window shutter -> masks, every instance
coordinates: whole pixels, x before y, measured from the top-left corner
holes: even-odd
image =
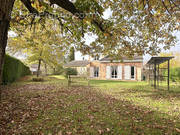
[[[137,68],[137,80],[140,81],[141,81],[141,68]]]
[[[110,79],[111,74],[111,70],[110,66],[107,66],[106,69],[106,78],[109,79]]]
[[[90,77],[93,78],[94,76],[94,67],[90,67]]]
[[[129,66],[125,66],[124,68],[125,74],[125,78],[126,80],[130,80],[131,76],[131,67]]]
[[[122,79],[122,66],[118,66],[118,79]]]

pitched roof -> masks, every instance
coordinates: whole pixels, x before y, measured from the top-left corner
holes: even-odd
[[[66,67],[84,67],[88,65],[89,63],[90,65],[90,62],[86,60],[76,60],[72,61],[64,65]]]
[[[123,59],[116,60],[108,56],[105,57],[99,60],[102,62],[112,62],[110,61],[115,62],[122,62],[120,61],[125,62],[143,62],[143,56],[134,56],[133,58],[123,57],[121,58]]]

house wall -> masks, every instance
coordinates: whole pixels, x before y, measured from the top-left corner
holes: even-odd
[[[78,73],[78,75],[83,75],[87,74],[88,70],[87,72],[87,67],[70,67],[76,69]]]
[[[140,81],[141,81],[141,77],[142,71],[141,72],[143,65],[143,64],[139,62],[129,63],[109,63],[111,62],[107,63],[101,63],[97,61],[98,62],[92,62],[90,63],[90,67],[95,67],[95,66],[100,68],[99,71],[100,69],[99,73],[99,77],[96,79],[106,79],[106,67],[109,66],[122,66],[122,80],[125,80],[125,68],[123,67],[128,66],[134,66],[135,68],[135,79],[133,80]]]

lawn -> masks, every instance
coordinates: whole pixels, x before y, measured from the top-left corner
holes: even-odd
[[[0,134],[24,134],[22,135],[31,134],[37,134],[52,135],[56,134],[61,135],[88,134],[111,134],[115,135],[119,134],[123,135],[136,134],[152,134],[157,135],[161,134],[163,135],[180,134],[180,89],[176,88],[170,92],[163,90],[155,90],[150,87],[144,82],[128,82],[112,81],[92,80],[90,81],[91,87],[87,87],[86,82],[81,84],[74,84],[70,87],[67,87],[67,81],[62,76],[53,76],[49,77],[45,77],[45,81],[40,83],[30,81],[32,77],[27,77],[9,86],[2,87],[2,100],[0,106]]]

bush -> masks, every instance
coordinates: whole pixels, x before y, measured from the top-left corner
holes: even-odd
[[[174,82],[179,81],[180,81],[180,67],[176,67],[178,68],[170,68],[170,80]],[[167,69],[163,74],[166,76],[168,73]]]
[[[76,69],[72,68],[66,68],[65,71],[65,76],[67,79],[68,75],[77,75],[78,74]]]
[[[33,78],[32,80],[35,82],[43,82],[45,80],[42,78]]]
[[[173,82],[180,81],[180,68],[172,68],[170,71],[170,80],[175,81]]]
[[[62,75],[63,74],[65,69],[64,70],[63,66],[59,65],[59,67],[58,65],[54,73],[52,74],[57,75]]]
[[[30,67],[25,66],[21,61],[15,58],[8,55],[5,55],[5,60],[3,70],[3,76],[2,81],[3,79],[3,84],[6,84],[11,83],[20,78],[21,77],[25,76],[26,75],[30,75],[31,73],[30,69],[28,68]]]

